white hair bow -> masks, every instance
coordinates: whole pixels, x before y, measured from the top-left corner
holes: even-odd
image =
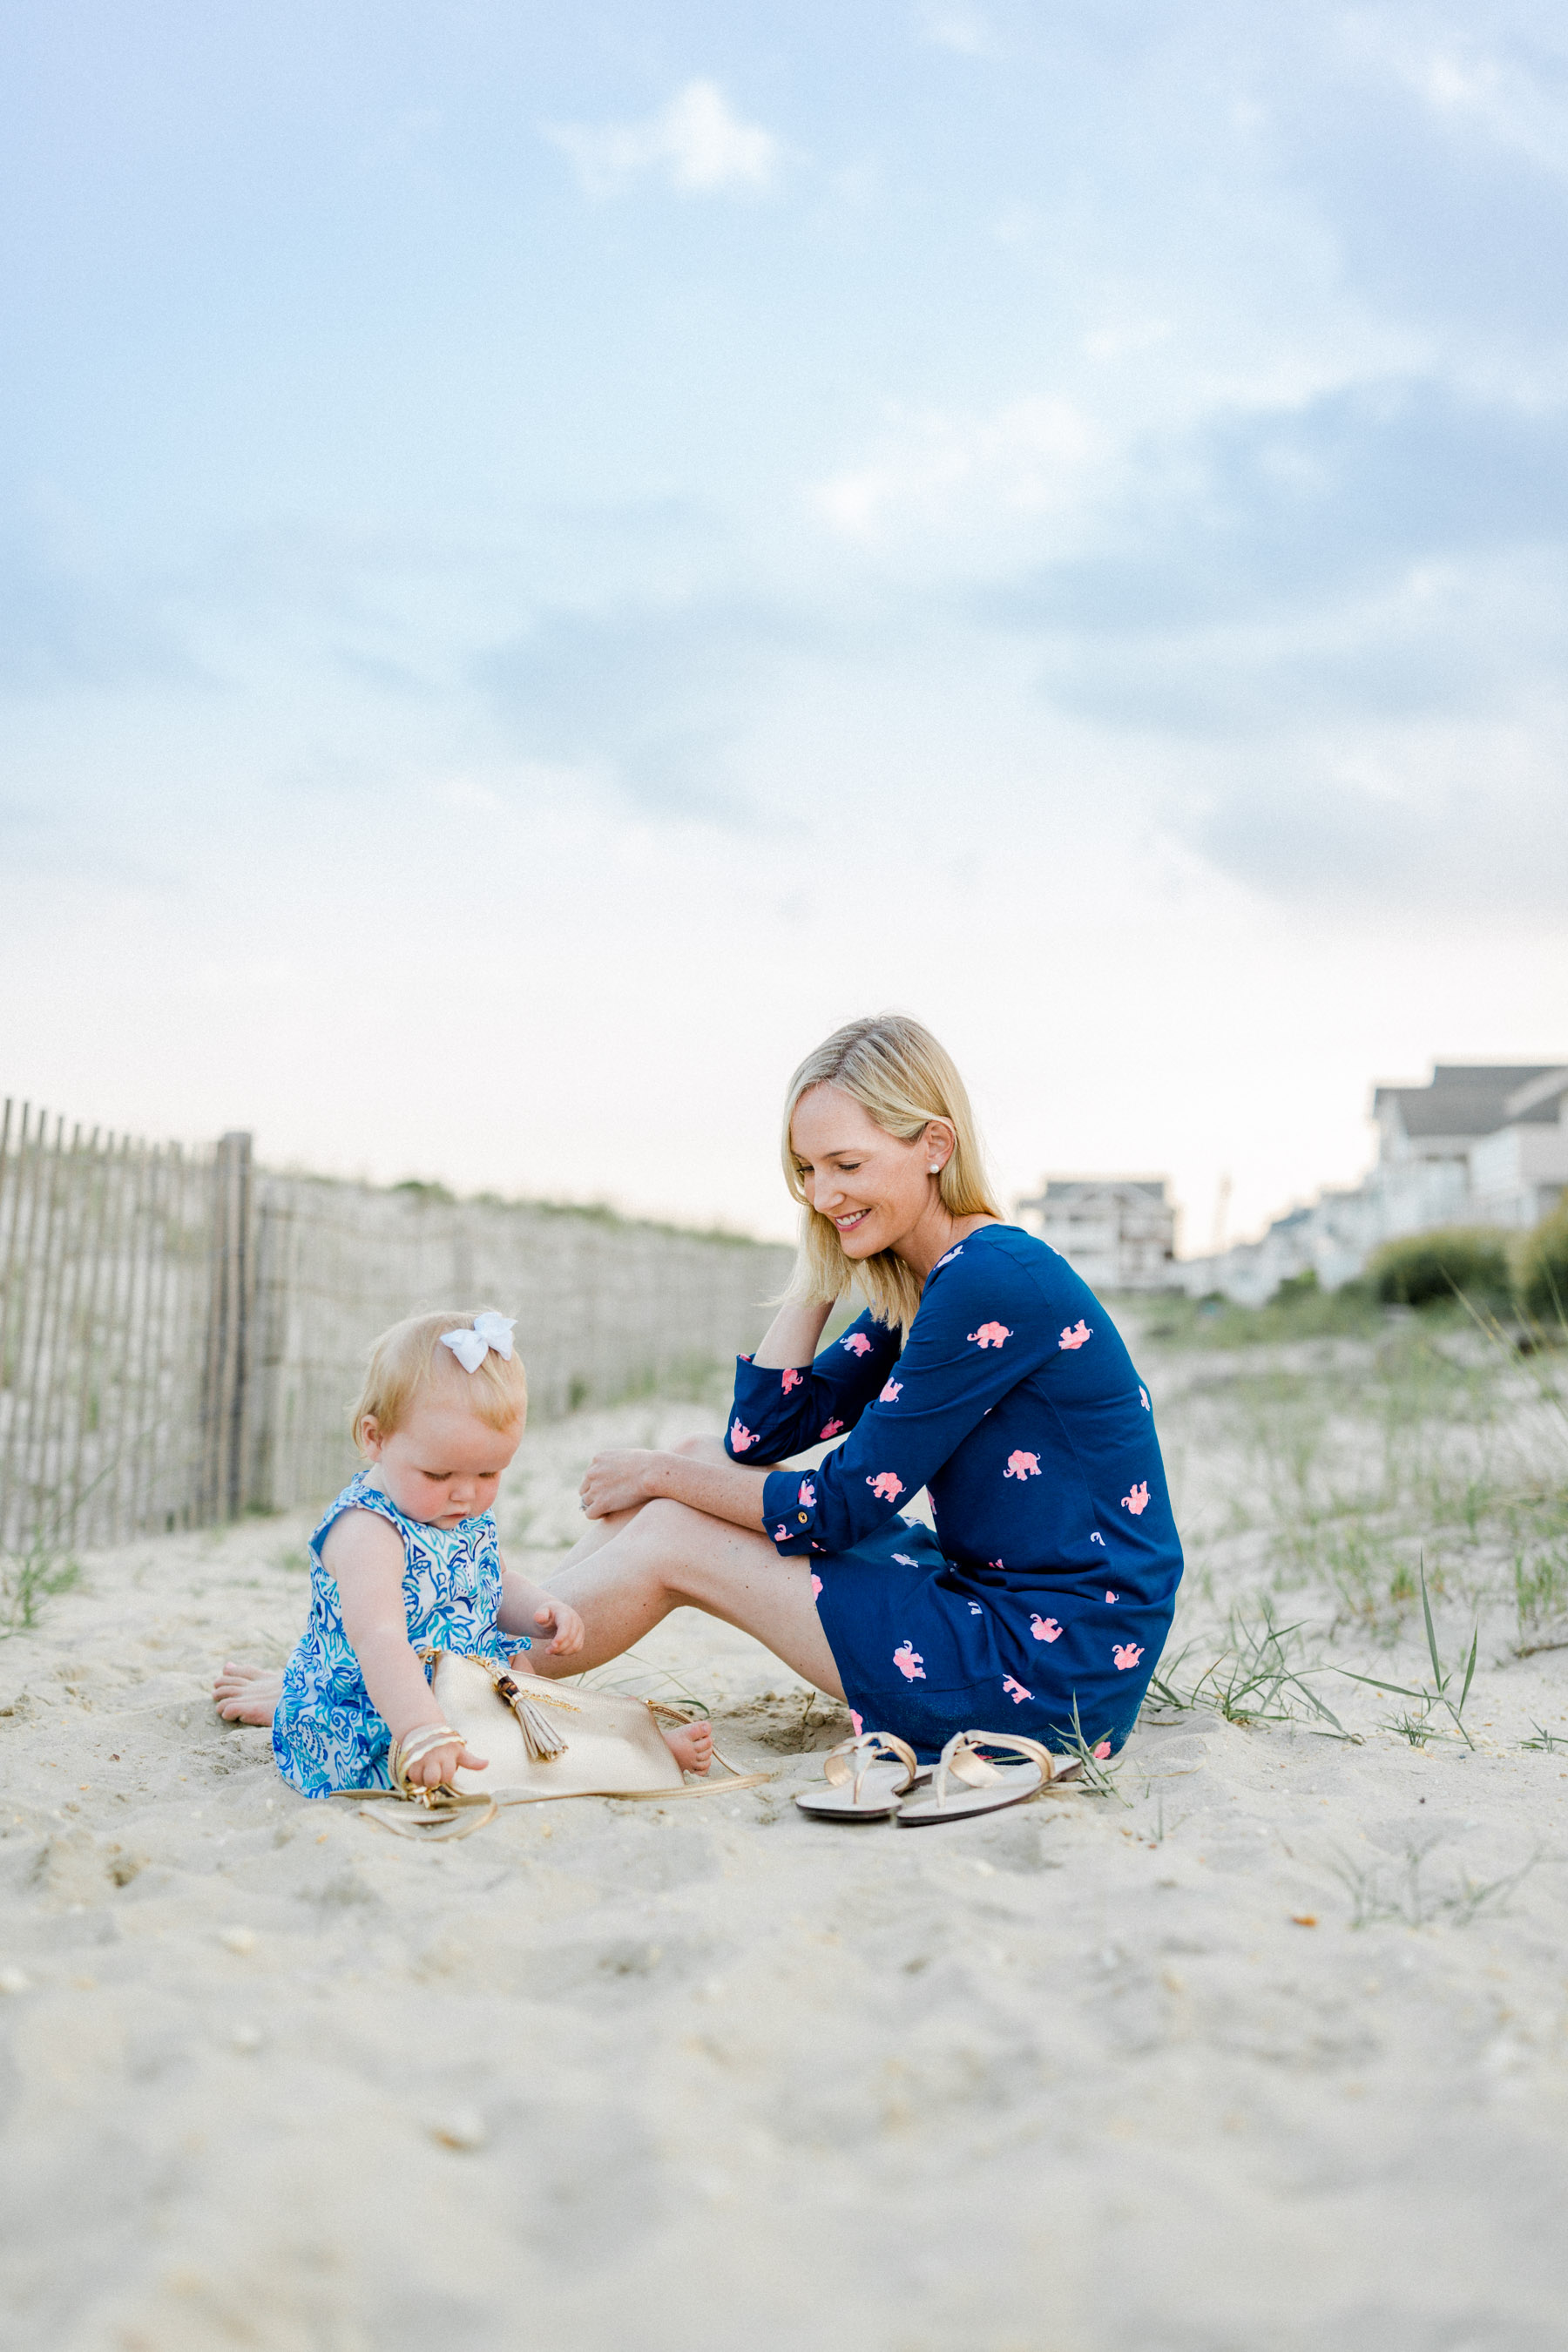
[[[492,1311],[486,1311],[476,1317],[471,1328],[453,1330],[441,1335],[440,1343],[451,1350],[466,1371],[472,1373],[479,1369],[491,1349],[509,1361],[513,1354],[512,1335],[517,1318],[506,1318]]]

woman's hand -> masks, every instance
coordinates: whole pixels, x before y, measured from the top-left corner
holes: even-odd
[[[584,1647],[584,1629],[581,1616],[566,1603],[549,1594],[542,1594],[542,1605],[534,1612],[533,1622],[542,1633],[553,1626],[553,1638],[549,1640],[543,1654],[552,1656],[569,1656],[576,1654]]]
[[[602,1518],[636,1507],[651,1498],[658,1490],[652,1480],[653,1467],[663,1458],[651,1449],[624,1449],[599,1454],[592,1460],[580,1489],[584,1512],[589,1518]]]

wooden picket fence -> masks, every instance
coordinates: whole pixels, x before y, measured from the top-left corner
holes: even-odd
[[[310,1503],[335,1491],[353,1465],[346,1426],[369,1342],[384,1327],[416,1310],[492,1307],[517,1317],[533,1414],[548,1416],[699,1372],[754,1341],[789,1268],[784,1249],[545,1206],[455,1201],[425,1188],[380,1189],[258,1170],[245,1132],[197,1150],[101,1134],[7,1101],[0,1119],[0,1552],[55,1551]]]

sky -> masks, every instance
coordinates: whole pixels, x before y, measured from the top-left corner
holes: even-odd
[[[1369,1087],[1450,1061],[1568,1057],[1568,17],[1536,0],[1335,6],[1320,0],[830,0],[538,5],[528,0],[12,1],[0,44],[0,1089],[109,1129],[195,1139],[243,1126],[268,1163],[572,1200],[784,1234],[777,1109],[792,1066],[840,1021],[892,1007],[927,1020],[964,1069],[1005,1196],[1081,1171],[1168,1173],[1190,1253],[1211,1245],[1224,1181],[1230,1238],[1370,1162]]]

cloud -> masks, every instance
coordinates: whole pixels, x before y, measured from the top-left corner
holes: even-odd
[[[973,527],[975,507],[987,504],[1014,513],[1051,511],[1076,498],[1100,449],[1100,437],[1088,417],[1068,401],[1036,397],[1010,404],[990,416],[966,419],[935,415],[906,420],[876,459],[822,481],[814,491],[814,501],[831,527],[847,537],[868,537],[884,525],[917,519],[931,522],[961,509],[966,528]]]
[[[817,633],[788,614],[731,599],[715,598],[665,607],[629,604],[613,611],[547,611],[523,634],[490,648],[474,664],[474,679],[506,721],[511,738],[535,761],[572,762],[610,776],[647,810],[746,827],[758,821],[752,803],[731,783],[730,754],[777,664],[816,645]]]
[[[197,674],[192,659],[142,595],[111,586],[47,546],[36,528],[18,525],[0,530],[0,690],[50,694],[152,678],[193,680]]]
[[[745,121],[733,112],[720,87],[709,79],[690,81],[658,113],[637,123],[545,126],[545,135],[570,158],[587,194],[601,198],[617,195],[638,178],[653,173],[684,194],[766,194],[775,184],[785,159],[784,143],[762,126]]]
[[[1475,400],[1429,379],[1336,391],[1290,410],[1237,415],[1126,451],[1098,503],[1077,519],[1075,535],[1094,543],[975,593],[969,607],[984,625],[1036,648],[1039,692],[1059,714],[1142,744],[1130,752],[1152,786],[1152,822],[1211,866],[1281,898],[1449,908],[1550,907],[1568,889],[1568,793],[1563,785],[1563,646],[1568,640],[1568,432],[1562,409]]]
[[[1096,518],[1098,548],[1002,582],[978,599],[983,616],[1001,625],[1091,635],[1159,635],[1220,624],[1300,617],[1329,603],[1382,593],[1420,567],[1470,562],[1516,549],[1568,548],[1568,433],[1562,410],[1477,402],[1427,379],[1335,391],[1289,411],[1265,410],[1227,417],[1177,438],[1151,438],[1131,454]]]
[[[994,58],[1000,54],[994,32],[978,8],[952,4],[952,0],[926,0],[918,11],[919,32],[923,42],[970,57]]]
[[[1559,910],[1568,888],[1568,802],[1559,767],[1522,729],[1506,724],[1492,728],[1424,727],[1377,750],[1363,745],[1350,772],[1320,740],[1298,745],[1263,770],[1218,777],[1172,806],[1168,829],[1213,866],[1281,899],[1356,904],[1385,917],[1418,906],[1460,912],[1490,908],[1505,917]],[[1560,740],[1563,713],[1549,714]]]
[[[1552,179],[1568,175],[1568,90],[1561,35],[1557,36],[1555,56],[1544,19],[1532,37],[1516,37],[1510,52],[1505,38],[1482,47],[1472,26],[1459,25],[1436,39],[1395,16],[1390,21],[1371,17],[1351,18],[1342,34],[1352,47],[1384,68],[1442,126],[1462,134],[1474,134],[1522,156]]]

